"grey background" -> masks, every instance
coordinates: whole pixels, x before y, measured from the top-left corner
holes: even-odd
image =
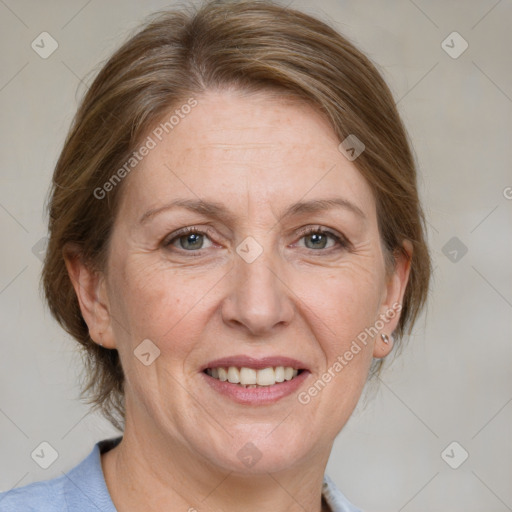
[[[426,207],[435,274],[427,315],[420,319],[404,353],[387,367],[375,395],[364,408],[362,402],[336,442],[327,471],[350,500],[367,511],[497,511],[512,510],[512,374],[511,370],[512,242],[512,143],[511,0],[433,1],[420,0],[366,1],[323,0],[314,3],[296,0],[291,4],[336,25],[377,63],[392,89],[414,145],[421,173],[421,193]],[[52,1],[0,0],[0,106],[1,160],[0,223],[2,246],[0,261],[1,356],[0,361],[0,491],[60,475],[84,458],[97,440],[116,435],[116,431],[77,400],[81,363],[71,339],[57,326],[43,306],[37,288],[42,263],[37,256],[37,243],[45,234],[44,204],[52,172],[79,98],[102,63],[147,14],[172,4],[156,1]],[[40,468],[30,456],[43,440],[51,444],[60,456],[47,470]],[[42,31],[48,31],[60,46],[51,56],[43,60],[30,46]],[[455,30],[469,43],[469,48],[454,60],[440,44]],[[455,466],[465,449],[470,457],[457,469],[452,469],[440,455],[452,441],[459,443],[444,456]],[[454,53],[462,48],[460,39],[446,41]]]

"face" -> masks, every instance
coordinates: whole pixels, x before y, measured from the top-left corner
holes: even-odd
[[[407,264],[398,261],[395,273],[387,272],[379,235],[375,202],[371,189],[356,167],[338,149],[339,142],[327,122],[310,106],[261,94],[246,95],[225,91],[197,96],[198,105],[143,159],[127,179],[112,236],[107,269],[98,282],[94,312],[84,312],[93,338],[101,332],[102,345],[118,349],[126,378],[127,426],[152,434],[206,462],[234,471],[276,471],[329,454],[334,439],[350,416],[361,394],[373,357],[384,357],[392,347],[381,342],[380,333],[391,334],[399,318],[394,304],[401,301],[407,277]],[[254,466],[244,463],[244,455],[262,457]]]

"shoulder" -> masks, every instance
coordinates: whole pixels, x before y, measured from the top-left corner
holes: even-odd
[[[88,456],[72,469],[58,477],[50,480],[35,482],[0,494],[0,512],[81,512],[90,511],[115,512],[115,508],[111,500],[103,475],[100,456],[104,452],[120,442],[121,437],[113,439],[103,440],[96,444]]]
[[[64,494],[64,475],[51,480],[40,482],[35,482],[22,487],[13,489],[0,494],[0,512],[61,512],[67,509]]]

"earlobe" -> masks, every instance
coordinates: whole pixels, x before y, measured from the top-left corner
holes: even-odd
[[[373,356],[375,358],[383,358],[387,356],[391,352],[394,345],[394,338],[392,334],[381,333],[380,336],[377,336],[375,342]]]
[[[108,301],[105,287],[106,283],[103,274],[92,269],[90,265],[86,264],[77,250],[68,249],[64,253],[66,267],[77,297],[82,315],[89,329],[89,334],[92,340],[104,347],[109,348],[115,348],[115,343],[112,335],[111,320]]]

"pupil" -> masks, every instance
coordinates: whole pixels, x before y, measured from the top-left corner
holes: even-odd
[[[310,235],[311,240],[313,241],[313,245],[316,247],[320,247],[319,246],[323,247],[322,243],[323,241],[325,246],[325,237],[323,234],[319,233],[315,233],[315,234]]]
[[[185,245],[189,245],[189,241],[194,247],[191,248],[197,248],[198,247],[193,244],[201,245],[201,239],[202,235],[193,233],[184,237],[186,240]],[[183,243],[181,244],[184,249],[190,248],[191,247],[183,247]]]

